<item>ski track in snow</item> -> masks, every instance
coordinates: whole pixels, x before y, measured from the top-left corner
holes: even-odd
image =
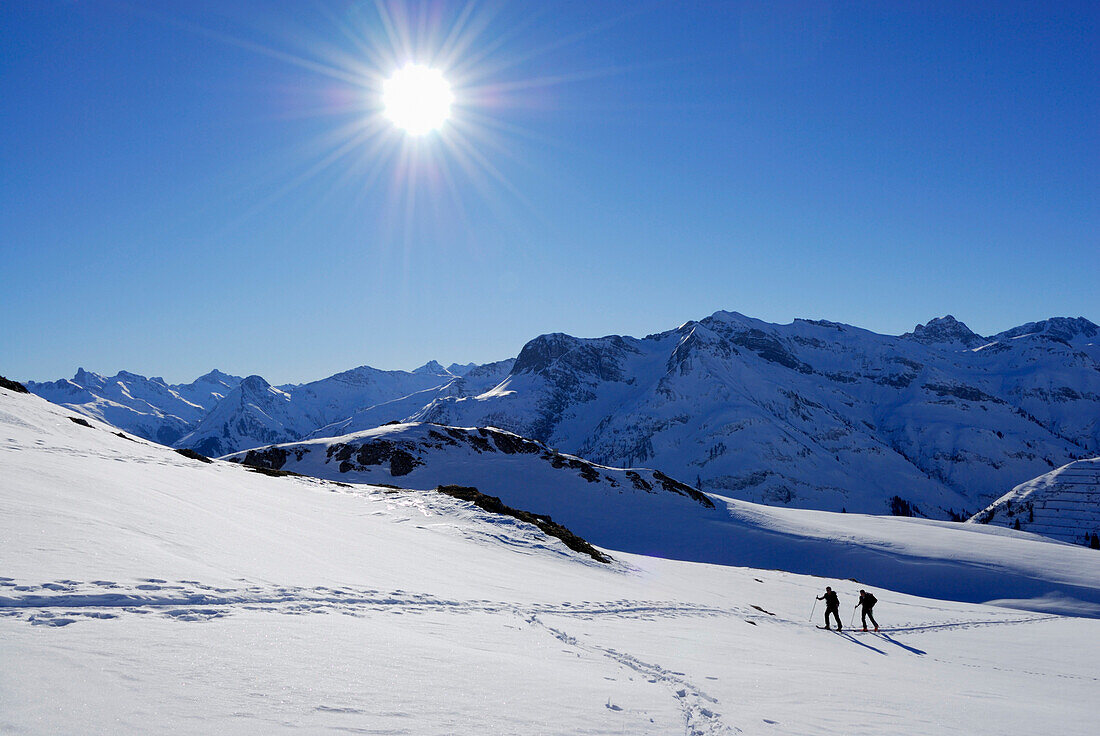
[[[682,673],[670,671],[656,664],[645,662],[626,653],[596,645],[583,643],[574,637],[541,621],[535,613],[526,618],[529,625],[543,628],[564,644],[573,648],[610,659],[619,665],[638,673],[651,683],[660,683],[669,689],[677,700],[682,712],[687,736],[713,736],[742,733],[741,729],[727,725],[713,708],[718,701],[684,678]]]
[[[461,615],[477,612],[513,617],[552,636],[577,653],[605,659],[667,689],[681,709],[686,736],[722,736],[743,731],[725,722],[717,708],[719,702],[681,674],[623,651],[582,640],[541,620],[544,615],[581,621],[606,618],[645,619],[684,617],[722,617],[756,624],[803,628],[806,623],[765,612],[751,604],[740,607],[722,608],[671,601],[619,600],[528,604],[482,599],[449,599],[403,590],[383,591],[365,588],[316,586],[306,587],[249,584],[242,579],[240,587],[219,587],[192,580],[169,581],[150,577],[129,585],[107,580],[81,581],[66,579],[34,584],[0,576],[0,617],[19,619],[36,626],[56,627],[133,615],[153,615],[184,622],[202,622],[244,611],[260,611],[285,615],[340,614],[354,616],[416,614],[438,612]],[[1015,626],[1053,620],[1058,616],[1006,612],[1004,617],[973,620],[905,621],[873,633],[845,631],[842,637],[884,655],[927,656],[925,651],[893,638],[898,634],[910,639],[924,634],[996,626]],[[607,708],[619,709],[609,701]]]
[[[39,584],[22,584],[11,578],[0,578],[0,593],[14,593],[0,596],[0,616],[21,617],[33,623],[42,624],[58,617],[114,618],[125,614],[156,614],[183,620],[199,620],[233,614],[235,609],[260,610],[286,614],[337,613],[356,615],[373,612],[414,613],[439,610],[459,614],[473,612],[526,615],[547,613],[584,619],[608,616],[636,619],[688,616],[742,615],[744,611],[677,602],[624,600],[565,602],[558,604],[521,605],[504,601],[447,599],[401,590],[387,592],[371,589],[320,586],[304,587],[253,585],[235,588],[210,586],[189,580],[171,582],[150,577],[135,585],[125,585],[109,580],[82,581],[61,580]]]

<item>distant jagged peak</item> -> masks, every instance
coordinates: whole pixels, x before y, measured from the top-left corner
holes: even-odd
[[[1095,339],[1100,333],[1100,326],[1083,317],[1052,317],[1041,321],[1027,323],[1007,330],[993,337],[994,340],[1009,340],[1031,335],[1039,335],[1071,344]]]
[[[969,329],[966,325],[951,315],[930,319],[926,324],[918,324],[912,332],[901,335],[902,339],[909,339],[927,345],[939,344],[944,345],[960,345],[970,349],[985,344],[988,340]]]
[[[457,376],[463,376],[480,366],[476,363],[472,362],[465,364],[460,364],[454,362],[446,368],[447,372]]]
[[[516,359],[512,369],[512,374],[529,373],[536,373],[542,371],[559,358],[580,344],[580,339],[563,333],[550,333],[536,337],[524,345]]]
[[[148,380],[145,376],[124,370],[121,370],[112,378],[117,381],[136,382],[144,382]]]
[[[450,373],[439,362],[433,359],[421,366],[413,370],[412,373],[416,374],[433,375],[440,375]]]
[[[219,384],[224,383],[228,384],[240,382],[242,378],[228,374],[216,368],[197,378],[193,383],[215,383]]]
[[[83,367],[79,367],[71,381],[81,387],[87,388],[93,386],[100,386],[107,380],[99,374],[85,370]]]
[[[254,374],[243,379],[239,387],[242,392],[247,393],[263,393],[273,389],[270,383],[262,377]]]
[[[859,329],[847,324],[823,319],[795,318],[794,321],[795,324],[808,325],[815,327],[838,331],[837,332],[855,329]]]
[[[699,320],[699,324],[706,326],[711,326],[717,324],[748,328],[759,328],[763,326],[772,327],[770,324],[735,311],[718,310],[709,316]]]
[[[511,369],[511,376],[526,373],[542,373],[550,369],[597,375],[602,380],[620,380],[619,362],[626,353],[638,353],[635,338],[628,338],[618,335],[612,335],[596,338],[578,338],[562,333],[553,333],[540,336],[528,342],[522,349]]]

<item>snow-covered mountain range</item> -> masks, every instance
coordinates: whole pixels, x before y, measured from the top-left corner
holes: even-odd
[[[525,345],[507,379],[484,395],[439,399],[411,418],[458,426],[497,426],[606,465],[655,467],[709,492],[765,503],[848,511],[912,513],[942,518],[968,516],[1021,481],[1100,448],[1100,346],[1096,325],[1086,320],[1052,319],[981,339],[952,317],[935,320],[897,338],[831,322],[798,320],[788,325],[769,324],[734,313],[719,313],[643,339],[612,337],[585,340],[559,334],[542,336]]]
[[[383,371],[365,365],[309,384],[272,386],[258,374],[242,378],[214,370],[190,384],[168,385],[160,378],[148,378],[125,371],[109,378],[80,369],[72,379],[45,383],[26,382],[28,390],[48,400],[109,423],[138,436],[172,446],[189,448],[213,456],[266,444],[296,440],[319,431],[327,435],[368,428],[411,414],[439,396],[459,396],[486,391],[505,377],[514,361],[507,360],[480,366],[455,364],[445,369],[436,360],[412,371]]]
[[[268,444],[346,434],[401,419],[466,427],[499,427],[605,466],[658,468],[703,490],[752,501],[808,508],[966,518],[1025,480],[1080,458],[1100,454],[1100,328],[1085,318],[1051,318],[982,338],[951,316],[935,319],[901,336],[889,336],[834,322],[803,320],[780,326],[725,311],[643,339],[617,336],[587,339],[552,333],[531,340],[515,359],[481,366],[442,366],[434,361],[415,371],[380,371],[367,366],[301,386],[271,387],[261,376],[225,380],[228,391],[211,407],[177,388],[126,374],[103,380],[81,371],[72,381],[27,385],[33,392],[146,437],[216,456]]]

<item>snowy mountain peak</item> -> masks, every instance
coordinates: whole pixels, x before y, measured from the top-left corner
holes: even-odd
[[[94,372],[86,371],[83,367],[79,367],[73,378],[72,382],[83,388],[87,388],[95,386],[101,386],[107,381],[104,377]]]
[[[581,341],[577,338],[561,333],[552,333],[539,336],[525,344],[515,362],[512,369],[512,374],[533,373],[538,373],[546,369],[556,360],[578,346]]]
[[[251,375],[242,380],[240,387],[241,391],[246,394],[255,394],[267,392],[272,387],[265,379],[258,375]]]
[[[223,372],[217,369],[212,370],[196,379],[193,383],[216,383],[239,382],[241,379]]]
[[[477,365],[479,364],[471,362],[471,363],[464,364],[453,363],[446,368],[446,371],[456,376],[464,376],[479,366]]]
[[[435,360],[431,360],[423,365],[413,370],[412,373],[424,375],[422,374],[434,375],[447,374],[448,370],[443,367],[440,363]]]
[[[900,337],[910,339],[926,345],[938,345],[961,346],[967,348],[972,348],[982,345],[988,341],[968,328],[965,324],[950,315],[932,319],[926,324],[918,324],[911,333],[906,333]]]
[[[1100,326],[1083,317],[1072,318],[1066,317],[1054,317],[1038,322],[1027,323],[998,334],[992,339],[999,340],[1009,340],[1030,335],[1037,335],[1073,345],[1081,344],[1094,340],[1100,333]]]

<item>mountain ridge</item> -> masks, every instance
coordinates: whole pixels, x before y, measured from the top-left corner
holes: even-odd
[[[35,393],[149,439],[218,455],[264,445],[359,431],[393,421],[428,421],[451,425],[501,427],[599,463],[618,467],[648,464],[706,490],[756,502],[875,513],[906,512],[941,518],[966,518],[1024,480],[1100,450],[1100,328],[1085,318],[1051,317],[983,338],[951,315],[935,318],[900,336],[883,335],[842,323],[801,318],[780,326],[730,311],[721,311],[642,338],[615,335],[586,339],[555,332],[533,338],[514,359],[472,367],[431,361],[413,371],[382,371],[364,365],[314,382],[273,388],[291,399],[275,402],[239,396],[243,380],[214,371],[185,386],[205,388],[191,392],[124,372],[108,380],[79,370],[77,380],[27,386]],[[217,406],[204,410],[201,403],[218,393],[206,384],[225,388]]]

